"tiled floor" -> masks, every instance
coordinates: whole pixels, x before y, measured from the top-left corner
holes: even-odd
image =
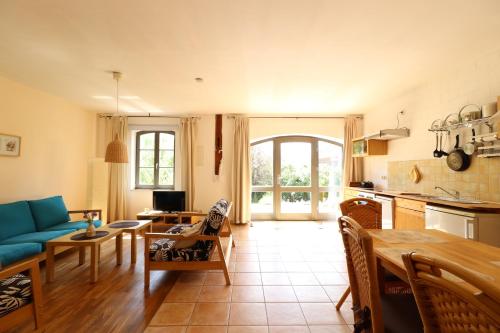
[[[296,222],[254,222],[252,226],[234,226],[233,231],[237,246],[233,250],[230,267],[232,282],[232,286],[226,286],[222,272],[183,272],[148,326],[147,333],[192,333],[196,332],[213,333],[303,333],[352,332],[352,315],[350,298],[338,313],[334,306],[348,285],[343,247],[336,223]]]

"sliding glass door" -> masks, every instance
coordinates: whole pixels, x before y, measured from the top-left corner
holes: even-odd
[[[333,213],[340,197],[340,191],[342,163],[342,145],[332,141],[311,137],[290,136],[274,138],[252,144],[252,201],[251,210],[253,219],[300,220],[309,220],[326,219]]]

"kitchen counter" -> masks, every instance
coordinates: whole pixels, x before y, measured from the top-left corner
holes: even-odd
[[[413,200],[425,202],[427,204],[440,205],[438,206],[451,207],[458,208],[468,210],[485,212],[496,213],[500,213],[500,203],[490,202],[485,201],[481,203],[465,203],[441,200],[434,198],[430,198],[422,196],[417,193],[400,191],[384,190],[378,190],[368,189],[357,187],[346,187],[346,189],[363,192],[370,193],[392,197],[398,197]]]

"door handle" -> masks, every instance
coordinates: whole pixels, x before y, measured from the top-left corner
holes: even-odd
[[[466,238],[469,239],[474,240],[476,239],[475,235],[476,227],[475,222],[477,221],[474,219],[466,219]]]

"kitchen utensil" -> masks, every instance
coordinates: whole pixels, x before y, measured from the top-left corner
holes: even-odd
[[[497,111],[497,103],[490,103],[482,106],[482,111],[483,117],[490,117],[494,115]]]
[[[463,171],[467,169],[470,165],[470,158],[459,146],[459,136],[457,133],[456,138],[456,143],[454,148],[449,154],[447,157],[447,164],[449,168],[455,171]]]
[[[369,181],[362,181],[361,184],[360,184],[362,188],[373,189],[374,187],[374,186],[373,182]]]
[[[438,134],[437,132],[435,133],[436,137],[436,147],[434,151],[433,152],[433,156],[436,158],[440,158],[441,156],[440,151],[438,149]]]
[[[467,104],[460,109],[458,113],[458,121],[461,122],[471,120],[473,120],[481,118],[481,107],[475,104]],[[466,108],[470,108],[468,107],[473,107],[477,110],[475,110],[463,115],[462,114]]]
[[[409,174],[409,176],[412,182],[416,184],[417,183],[421,180],[422,177],[421,174],[418,169],[416,165],[414,165],[410,171]]]
[[[440,133],[439,142],[439,149],[440,157],[446,156],[450,155],[447,152],[443,151],[442,146],[442,139],[443,135],[444,134]]]
[[[483,144],[475,141],[476,135],[474,127],[472,130],[472,142],[466,143],[463,148],[463,151],[468,155],[473,155],[476,150],[479,146],[483,146],[481,145]]]

